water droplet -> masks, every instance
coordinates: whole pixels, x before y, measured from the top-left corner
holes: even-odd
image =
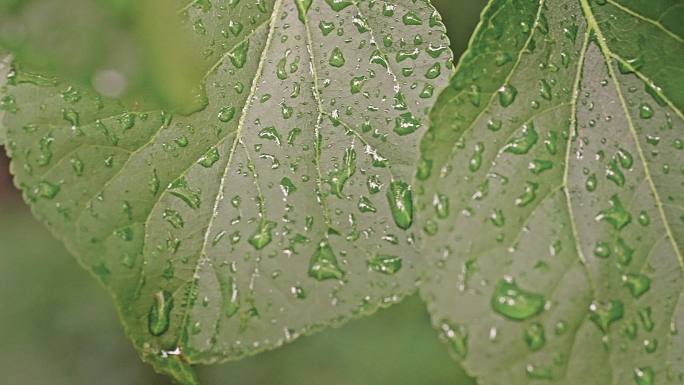
[[[539,83],[539,89],[540,95],[543,99],[547,100],[551,100],[552,99],[551,90],[549,83],[545,80],[541,79]]]
[[[594,255],[599,258],[605,259],[609,257],[611,253],[611,249],[609,244],[605,242],[601,241],[597,242],[594,248]]]
[[[538,323],[533,323],[526,328],[524,336],[524,340],[531,351],[537,351],[541,349],[545,344],[545,334],[544,329],[542,325]]]
[[[406,230],[412,225],[413,215],[413,205],[411,188],[407,183],[397,180],[392,180],[387,193],[387,197],[393,218],[397,226],[402,229]]]
[[[390,255],[376,254],[374,257],[368,260],[368,267],[373,271],[389,275],[393,275],[401,269],[402,265],[402,259],[399,257]]]
[[[634,370],[634,379],[637,385],[654,385],[655,381],[655,373],[652,368],[648,367],[644,367],[642,368],[638,368]]]
[[[520,321],[528,319],[541,313],[544,309],[545,303],[545,299],[543,295],[527,291],[518,287],[514,281],[500,280],[494,290],[491,301],[491,305],[494,311],[510,319]]]
[[[500,130],[502,126],[502,121],[497,119],[490,119],[487,123],[487,128],[490,130],[495,132]]]
[[[287,196],[291,195],[293,193],[297,190],[296,186],[292,181],[292,180],[287,177],[283,177],[280,182],[281,189],[284,195]]]
[[[411,112],[407,112],[402,114],[395,119],[395,123],[394,132],[401,136],[407,135],[413,133],[421,127],[421,123]]]
[[[443,219],[447,218],[449,215],[449,199],[446,195],[442,194],[435,194],[433,201],[433,205],[435,208],[436,213],[438,218]]]
[[[220,156],[217,148],[216,147],[212,147],[198,160],[198,164],[206,168],[209,168],[213,166],[220,158]]]
[[[79,176],[83,175],[84,168],[85,168],[84,164],[79,158],[75,157],[74,157],[70,159],[70,163],[74,172],[77,176]]]
[[[553,168],[553,164],[551,161],[547,160],[538,159],[534,159],[528,164],[528,168],[533,174],[537,175],[542,173],[543,172]]]
[[[522,207],[526,207],[528,205],[536,199],[536,193],[539,187],[539,184],[527,181],[529,182],[525,182],[525,186],[523,194],[516,198],[515,202],[516,206]]]
[[[528,153],[531,148],[537,143],[538,139],[538,134],[533,123],[523,125],[522,135],[509,141],[509,143],[503,147],[502,151],[515,154],[520,155]]]
[[[249,40],[245,40],[233,49],[228,55],[232,65],[239,69],[244,67],[247,60],[247,55],[249,48]]]
[[[363,86],[367,80],[367,76],[361,76],[357,77],[353,77],[350,82],[350,90],[352,94],[356,94],[361,92]]]
[[[621,319],[624,314],[624,306],[622,302],[618,300],[612,300],[605,302],[593,301],[589,308],[590,312],[590,318],[599,328],[602,332],[607,333],[611,324]]]
[[[416,13],[412,11],[407,11],[402,18],[403,23],[406,25],[419,25],[423,24],[421,19]]]
[[[645,330],[650,332],[654,329],[655,325],[655,324],[652,319],[652,311],[650,307],[645,308],[638,311],[639,318]]]
[[[373,213],[377,212],[377,210],[370,200],[370,199],[362,195],[359,199],[358,206],[359,211],[363,213]]]
[[[633,165],[633,156],[627,151],[621,148],[620,148],[617,153],[617,157],[621,166],[626,169],[630,169]]]
[[[335,279],[340,279],[344,276],[344,272],[340,268],[336,258],[332,249],[327,241],[321,241],[318,247],[314,253],[311,260],[308,275],[318,280]]]
[[[639,114],[640,118],[645,119],[649,119],[654,115],[654,111],[650,105],[646,103],[642,103],[639,107]]]
[[[441,72],[441,64],[437,62],[438,63],[434,63],[431,67],[429,67],[424,76],[428,79],[434,79],[440,76]]]
[[[508,84],[503,86],[498,89],[499,103],[500,101],[501,106],[506,107],[510,106],[515,100],[517,95],[517,90],[513,85]]]
[[[629,265],[632,259],[634,253],[634,249],[628,246],[623,238],[618,238],[615,245],[614,250],[617,257],[619,263],[623,266]]]
[[[219,121],[226,123],[230,121],[234,118],[236,110],[235,107],[230,106],[226,106],[226,107],[221,108],[218,113],[218,117]]]
[[[325,0],[326,2],[334,11],[338,12],[349,6],[353,4],[352,1],[348,0]]]
[[[32,192],[34,196],[41,197],[47,199],[53,199],[58,194],[60,190],[60,186],[46,181],[42,181],[33,186]]]
[[[259,221],[256,231],[250,236],[248,241],[255,249],[260,250],[262,249],[270,243],[272,239],[272,229],[276,226],[276,222],[268,221],[263,219]]]
[[[478,142],[474,148],[474,152],[469,162],[468,167],[471,172],[475,172],[479,170],[481,166],[482,160],[482,155],[485,149],[483,142]]]
[[[170,323],[170,313],[173,307],[173,299],[171,293],[164,291],[159,291],[154,295],[153,302],[148,314],[148,328],[150,333],[154,336],[161,336],[169,329]]]
[[[337,68],[342,67],[345,63],[346,61],[342,52],[339,47],[335,47],[332,51],[330,55],[329,62],[330,65]]]
[[[179,198],[188,205],[191,209],[198,209],[201,204],[201,192],[198,190],[194,190],[189,187],[186,179],[182,177],[171,183],[168,188],[170,194]]]
[[[622,276],[623,284],[628,288],[632,295],[636,298],[638,298],[644,294],[650,289],[651,283],[651,279],[643,274],[626,274]]]
[[[344,198],[343,191],[344,187],[347,182],[356,172],[356,164],[357,154],[353,148],[347,148],[343,157],[343,165],[337,170],[329,174],[328,181],[331,189],[331,193],[340,198]]]
[[[598,181],[596,176],[593,172],[587,178],[585,182],[585,187],[588,192],[593,192],[596,190]]]
[[[609,163],[606,169],[606,178],[614,183],[620,187],[624,186],[625,182],[625,177],[621,170],[618,167],[617,161],[614,157]]]
[[[457,359],[463,359],[467,356],[468,348],[468,333],[464,326],[451,324],[447,320],[440,322],[440,338],[448,344],[451,353],[455,355]]]
[[[281,145],[281,136],[275,127],[266,127],[261,130],[260,130],[258,134],[259,138],[275,141],[277,145]]]
[[[183,228],[184,226],[184,221],[181,215],[178,211],[171,209],[165,209],[162,215],[162,218],[166,220],[172,226],[177,229]]]
[[[596,220],[608,222],[610,224],[617,230],[621,230],[631,222],[631,215],[623,206],[618,196],[614,194],[609,200],[611,207],[603,210],[596,216]]]
[[[643,211],[639,214],[638,218],[638,222],[643,226],[648,226],[650,223],[650,218],[647,212]]]
[[[335,29],[335,25],[331,22],[327,22],[322,20],[319,24],[319,28],[323,34],[325,36],[326,36]]]
[[[72,127],[78,127],[80,124],[80,118],[79,113],[75,111],[76,110],[69,108],[67,108],[62,110],[63,119],[67,121],[71,126]]]
[[[553,380],[553,374],[551,368],[547,367],[542,367],[530,364],[528,364],[525,369],[528,377],[532,379],[541,380]]]
[[[227,317],[231,317],[236,314],[239,309],[240,305],[239,298],[239,293],[236,280],[233,276],[229,276],[226,278],[220,276],[220,285],[222,294],[223,304],[222,303],[223,310]]]

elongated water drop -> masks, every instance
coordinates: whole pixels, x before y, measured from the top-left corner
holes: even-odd
[[[525,331],[524,340],[531,351],[538,351],[544,346],[546,341],[544,329],[542,325],[538,323],[532,323]]]
[[[148,314],[148,328],[150,333],[154,336],[161,336],[169,329],[170,323],[170,313],[173,307],[173,299],[171,294],[167,291],[159,291],[154,296],[153,301]]]
[[[397,180],[392,180],[387,193],[387,197],[393,218],[397,226],[402,229],[406,230],[412,225],[413,217],[413,205],[411,188],[407,183]]]
[[[447,343],[450,349],[450,353],[460,360],[466,358],[468,351],[468,333],[464,326],[456,325],[444,320],[439,324],[440,334],[440,338]]]
[[[378,254],[371,258],[368,262],[368,267],[372,270],[381,273],[389,275],[393,275],[401,269],[402,265],[402,260],[400,257],[391,255]]]
[[[523,126],[522,135],[518,137],[513,139],[504,147],[502,151],[507,152],[518,155],[527,154],[531,148],[537,143],[539,135],[538,134],[533,123],[530,123]]]

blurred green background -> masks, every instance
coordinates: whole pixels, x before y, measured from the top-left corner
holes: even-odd
[[[4,151],[0,147],[0,342],[0,371],[3,384],[48,385],[169,385],[169,381],[141,363],[123,333],[108,295],[90,276],[83,271],[61,245],[32,216],[12,186]],[[200,377],[206,385],[468,385],[475,384],[448,355],[446,346],[441,343],[432,329],[424,305],[414,296],[397,305],[364,319],[353,321],[338,329],[330,329],[301,339],[280,349],[236,362],[200,368]],[[453,49],[457,57],[465,48],[486,0],[435,0],[435,4],[441,13],[449,31]],[[7,7],[19,2],[15,0],[0,0],[0,13]]]

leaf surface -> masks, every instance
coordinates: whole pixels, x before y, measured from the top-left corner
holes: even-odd
[[[0,50],[0,107],[5,103],[3,94],[1,91],[4,87],[7,82],[7,74],[9,73],[11,57]],[[0,145],[4,145],[6,141],[6,136],[5,127],[3,123],[3,117],[5,112],[5,108],[0,108]],[[7,99],[8,103],[11,99]]]
[[[433,123],[422,144],[417,204],[421,217],[423,252],[431,261],[421,287],[435,324],[468,371],[484,384],[671,384],[680,382],[684,371],[684,258],[684,177],[683,168],[684,42],[681,26],[682,5],[679,1],[575,0],[491,1],[449,87],[440,96],[431,116]]]
[[[411,186],[420,135],[427,129],[426,110],[451,74],[451,58],[443,27],[435,10],[426,1],[404,0],[382,2],[264,0],[256,1],[194,1],[181,11],[194,31],[204,36],[202,50],[215,61],[187,116],[161,111],[146,111],[34,74],[14,70],[7,92],[15,107],[5,117],[14,178],[36,214],[112,292],[128,333],[144,358],[185,385],[198,382],[188,365],[234,359],[283,344],[299,336],[396,302],[413,289],[416,277]]]

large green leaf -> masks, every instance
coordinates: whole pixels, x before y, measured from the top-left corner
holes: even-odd
[[[490,3],[448,90],[441,95],[432,114],[432,127],[422,143],[418,207],[422,215],[424,253],[432,261],[421,286],[435,323],[466,368],[484,384],[631,384],[644,385],[680,383],[684,377],[684,151],[684,35],[680,26],[684,9],[681,1],[576,0],[494,1]]]
[[[68,86],[52,78],[16,70],[11,74],[5,120],[15,180],[36,214],[112,292],[127,331],[144,358],[185,384],[197,382],[188,365],[233,359],[279,345],[320,328],[398,301],[414,287],[417,258],[413,248],[411,181],[427,109],[451,73],[450,53],[440,18],[427,1],[405,0],[379,2],[264,0],[261,1],[196,1],[185,7],[189,26],[201,33],[214,61],[188,117],[161,111],[145,111]]]

